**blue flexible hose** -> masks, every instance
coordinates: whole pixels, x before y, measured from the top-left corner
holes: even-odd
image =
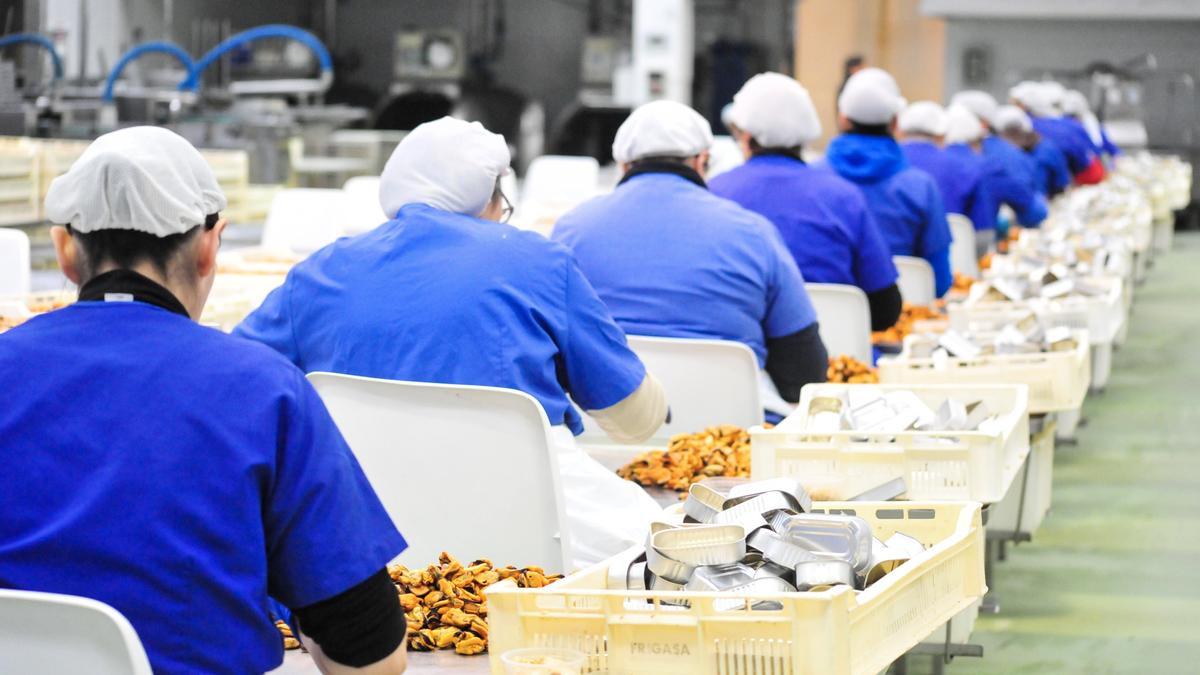
[[[16,44],[26,43],[38,45],[42,47],[48,51],[52,59],[54,72],[54,80],[62,80],[64,72],[61,58],[52,41],[48,38],[42,35],[34,33],[17,33],[0,37],[0,48]]]
[[[216,46],[197,61],[189,76],[180,86],[181,90],[195,90],[199,88],[201,74],[227,52],[250,42],[265,38],[288,38],[301,43],[310,48],[316,56],[323,74],[331,74],[333,66],[332,58],[326,46],[313,34],[297,27],[279,24],[272,24],[253,28],[232,36]]]
[[[164,53],[175,57],[186,70],[190,76],[195,67],[194,61],[186,51],[174,43],[158,41],[135,46],[120,58],[108,76],[102,97],[103,102],[112,102],[114,98],[114,87],[116,82],[126,66],[133,61],[148,53]]]

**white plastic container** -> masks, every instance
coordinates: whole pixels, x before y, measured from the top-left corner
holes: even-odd
[[[823,485],[841,485],[845,498],[902,476],[906,483],[908,500],[972,500],[988,503],[1001,501],[1029,452],[1028,389],[1021,385],[877,385],[813,384],[803,387],[798,410],[773,429],[751,428],[751,477],[758,480],[783,476],[796,478],[819,495]],[[852,388],[874,388],[883,391],[911,391],[934,411],[948,398],[983,401],[990,413],[1001,416],[1001,428],[997,431],[823,432],[807,431],[808,412],[813,398],[840,395]]]
[[[950,357],[943,362],[930,358],[912,357],[912,343],[918,336],[907,336],[901,355],[881,358],[878,363],[881,381],[886,384],[907,385],[943,384],[962,385],[993,384],[1026,384],[1029,388],[1029,415],[1078,409],[1086,396],[1091,381],[1089,340],[1086,331],[1073,331],[1077,346],[1070,351],[1024,354],[1003,354],[966,358]]]
[[[590,655],[586,672],[601,670],[628,675],[773,675],[781,673],[813,675],[867,675],[882,672],[889,664],[971,605],[984,594],[984,540],[979,503],[913,503],[827,502],[813,504],[819,510],[853,513],[868,520],[876,537],[885,538],[898,531],[916,538],[929,548],[862,592],[840,586],[828,591],[750,595],[725,592],[635,591],[608,588],[608,564],[604,561],[542,589],[520,589],[509,579],[487,588],[491,668],[494,673],[504,672],[499,655],[518,647],[535,646],[576,649]],[[780,602],[781,610],[719,609],[723,600],[748,598]]]

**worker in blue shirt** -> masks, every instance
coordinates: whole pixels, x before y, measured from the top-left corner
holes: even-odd
[[[795,403],[804,384],[825,380],[828,362],[802,276],[774,226],[764,218],[708,191],[703,177],[712,135],[707,121],[688,106],[669,101],[657,101],[638,107],[618,129],[612,152],[624,174],[613,193],[594,198],[561,217],[551,236],[572,250],[584,272],[619,324],[630,334],[664,337],[721,339],[741,342],[751,348],[784,400]]]
[[[1032,122],[1026,112],[1017,106],[1005,105],[998,108],[994,117],[994,124],[997,134],[1006,141],[1021,149],[1035,165],[1035,177],[1039,192],[1049,197],[1057,196],[1071,184],[1071,174],[1065,157],[1055,145],[1040,136],[1033,128]]]
[[[907,106],[892,76],[879,68],[866,68],[851,75],[838,99],[840,135],[829,144],[826,155],[827,166],[860,188],[893,255],[916,256],[926,259],[934,269],[936,295],[940,297],[950,288],[953,280],[949,256],[951,237],[940,192],[934,177],[910,165],[893,136],[897,115]]]
[[[1095,184],[1104,178],[1104,168],[1089,137],[1082,127],[1062,118],[1059,107],[1064,90],[1061,84],[1054,82],[1037,82],[1025,81],[1012,88],[1010,95],[1014,102],[1030,115],[1033,128],[1038,134],[1058,147],[1065,154],[1074,182],[1081,184]]]
[[[1121,154],[1120,150],[1109,138],[1103,125],[1092,111],[1087,97],[1081,92],[1077,90],[1068,90],[1063,95],[1061,101],[1061,108],[1065,119],[1081,126],[1088,135],[1097,153],[1104,157],[1112,158]]]
[[[0,391],[7,392],[0,428],[0,587],[92,597],[117,609],[135,628],[155,673],[262,673],[281,665],[281,637],[268,614],[268,594],[295,612],[306,645],[323,672],[344,674],[370,665],[372,672],[396,674],[405,670],[405,616],[384,566],[406,547],[319,398],[300,371],[269,349],[196,324],[214,279],[226,201],[205,159],[180,136],[158,127],[131,127],[99,137],[49,189],[45,204],[52,228],[53,243],[64,275],[80,287],[78,303],[40,316],[0,336]]]
[[[995,241],[999,206],[994,190],[995,181],[988,181],[987,161],[976,149],[982,136],[982,129],[977,118],[962,105],[952,105],[950,112],[931,101],[919,101],[908,106],[899,116],[898,128],[905,154],[912,165],[929,173],[937,181],[946,211],[968,216],[975,230],[976,257],[982,257]]]
[[[858,188],[838,175],[809,167],[802,158],[803,145],[820,137],[821,125],[808,91],[793,78],[777,73],[762,73],[750,79],[736,95],[730,107],[727,123],[747,162],[709,181],[712,194],[733,200],[748,209],[767,217],[777,228],[807,282],[855,285],[868,295],[872,329],[880,332],[895,324],[903,307],[896,283],[898,275],[889,250]]]
[[[527,392],[540,402],[555,430],[576,557],[572,564],[590,564],[643,539],[646,523],[659,509],[640,487],[615,477],[574,447],[572,436],[584,430],[577,403],[617,442],[633,444],[649,438],[666,420],[667,404],[661,387],[627,345],[626,339],[567,249],[540,236],[496,221],[507,219],[507,200],[498,187],[511,161],[506,140],[479,125],[447,117],[418,126],[398,145],[381,175],[380,204],[391,219],[369,232],[333,242],[293,268],[283,284],[236,328],[234,334],[267,344],[306,372],[323,371],[395,380],[503,387]],[[571,489],[576,479],[595,484],[610,482],[609,522],[580,522],[581,514],[602,511],[585,503],[584,488]]]

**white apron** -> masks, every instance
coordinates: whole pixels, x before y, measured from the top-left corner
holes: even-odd
[[[563,489],[567,522],[566,529],[570,532],[573,560],[567,561],[569,569],[579,569],[609,558],[633,545],[645,543],[650,521],[660,514],[662,509],[639,485],[621,478],[589,456],[578,447],[569,429],[564,426],[554,426],[551,431],[558,453],[558,463]]]

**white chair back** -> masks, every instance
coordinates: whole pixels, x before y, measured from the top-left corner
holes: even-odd
[[[897,284],[904,302],[914,305],[925,306],[931,306],[936,298],[936,282],[932,267],[925,259],[908,256],[894,256],[893,259],[898,271],[899,276]]]
[[[390,216],[384,212],[380,204],[379,192],[381,179],[377,176],[356,176],[347,180],[343,186],[343,191],[346,195],[347,206],[349,210],[347,217],[346,230],[348,234],[356,234],[368,231],[388,220]]]
[[[520,203],[522,207],[550,205],[565,211],[594,196],[597,192],[599,177],[599,164],[594,158],[586,157],[544,155],[534,159],[530,164],[521,187],[521,198]]]
[[[953,238],[950,251],[952,271],[974,278],[979,278],[978,260],[976,256],[976,238],[974,225],[968,217],[961,214],[952,213],[947,216]]]
[[[846,355],[865,363],[872,363],[871,320],[869,301],[864,291],[851,285],[816,283],[806,283],[805,287],[817,315],[820,336],[830,356]]]
[[[144,649],[134,629],[125,617],[108,605],[89,598],[48,593],[8,590],[0,590],[0,673],[28,674],[37,673],[88,673],[92,675],[151,675],[152,671]]]
[[[757,358],[751,349],[739,342],[715,340],[629,336],[629,345],[664,388],[671,414],[671,422],[663,425],[644,446],[666,447],[672,434],[697,432],[714,425],[731,424],[747,428],[764,423],[763,407]],[[585,433],[578,438],[580,446],[591,447],[613,445],[596,423],[585,416]]]
[[[705,177],[709,179],[743,165],[745,160],[741,150],[735,139],[730,136],[719,135],[714,137],[714,141],[710,149],[710,163]]]
[[[329,244],[347,233],[351,201],[342,189],[306,188],[282,189],[274,196],[264,225],[262,245],[265,249],[289,251],[302,255],[307,255]]]
[[[31,289],[31,251],[30,240],[24,231],[13,228],[0,227],[0,295],[27,295]]]
[[[443,550],[469,561],[486,556],[500,564],[538,565],[560,573],[571,558],[563,492],[549,422],[540,404],[527,393],[501,388],[392,381],[319,372],[308,376],[325,403],[390,516],[410,545],[398,561],[418,568],[435,562]]]

